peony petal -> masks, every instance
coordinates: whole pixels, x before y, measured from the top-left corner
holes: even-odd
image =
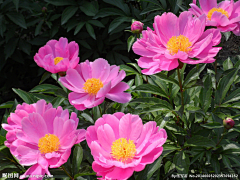
[[[111,99],[113,101],[120,103],[126,103],[130,101],[131,99],[131,94],[122,92],[120,93],[110,93],[106,94],[106,98]]]
[[[217,0],[199,0],[200,5],[204,13],[207,14],[211,9],[215,7],[216,9],[217,7]]]

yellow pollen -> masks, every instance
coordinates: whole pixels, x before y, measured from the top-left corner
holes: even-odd
[[[58,150],[60,145],[59,139],[56,135],[52,134],[46,134],[45,136],[39,139],[38,145],[39,149],[42,154],[50,153]]]
[[[210,21],[211,19],[212,15],[215,11],[220,12],[226,16],[228,19],[229,17],[228,12],[224,10],[221,8],[213,8],[208,12],[207,17]]]
[[[93,78],[89,79],[84,83],[84,85],[83,90],[84,88],[85,92],[89,93],[91,95],[96,95],[98,92],[103,86],[103,84],[101,80],[100,79]]]
[[[136,151],[136,147],[133,141],[134,140],[128,140],[127,142],[126,138],[119,138],[112,143],[111,148],[112,152],[111,153],[113,158],[114,158],[119,161],[124,162],[128,160],[128,159],[132,159],[135,155]]]
[[[183,36],[184,35],[181,35],[177,36],[172,36],[169,40],[167,44],[167,48],[170,52],[171,55],[177,54],[179,50],[184,52],[188,52],[192,50],[191,49],[190,47],[192,44],[187,37]]]
[[[55,58],[54,59],[54,64],[56,65],[62,60],[64,59],[61,57],[57,57]]]

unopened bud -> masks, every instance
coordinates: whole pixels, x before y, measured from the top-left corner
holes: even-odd
[[[139,34],[142,32],[143,28],[143,26],[144,24],[139,21],[134,21],[131,26],[131,29],[132,33]]]
[[[45,7],[44,8],[43,6],[42,11],[44,14],[47,10],[47,8]]]
[[[230,118],[226,118],[223,120],[223,124],[226,129],[230,129],[233,128],[233,127],[235,124],[234,120]]]

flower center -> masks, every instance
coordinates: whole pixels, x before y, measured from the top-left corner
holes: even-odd
[[[83,88],[85,91],[86,92],[92,95],[96,95],[98,92],[103,86],[103,84],[101,80],[100,79],[92,78],[90,79],[89,79],[84,83],[84,87]]]
[[[220,12],[226,16],[228,19],[229,17],[228,12],[224,10],[221,8],[213,8],[208,12],[207,17],[210,21],[211,19],[212,15],[215,11]]]
[[[124,162],[128,160],[128,159],[132,159],[135,155],[136,151],[136,147],[133,141],[134,140],[128,140],[127,142],[126,138],[119,138],[112,143],[111,147],[112,151],[111,153],[113,158],[117,159],[119,161]]]
[[[61,57],[57,57],[55,58],[54,59],[54,64],[56,65],[62,60],[64,59]]]
[[[169,40],[167,44],[167,48],[170,52],[171,55],[177,54],[179,50],[184,52],[188,52],[191,51],[191,48],[189,48],[192,44],[193,43],[189,42],[189,39],[183,35],[178,35],[180,36],[172,36]]]
[[[38,145],[39,149],[42,154],[49,153],[53,152],[58,150],[60,145],[59,139],[56,135],[52,134],[46,134],[45,136],[39,139]]]

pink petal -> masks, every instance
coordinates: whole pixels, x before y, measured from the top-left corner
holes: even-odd
[[[96,98],[105,97],[105,96],[111,89],[111,81],[110,81],[102,87],[98,92],[96,96]]]
[[[207,14],[211,9],[215,7],[216,9],[217,7],[217,0],[199,0],[200,5],[204,13]]]
[[[100,146],[96,141],[92,141],[90,146],[89,146],[91,150],[91,155],[92,153],[93,157],[99,157],[101,155],[105,158],[109,159],[110,157],[111,159],[111,154],[103,149],[104,148]]]
[[[154,162],[162,153],[163,149],[163,147],[156,147],[158,148],[154,148],[151,152],[146,155],[142,157],[141,163],[146,164],[150,164]]]
[[[78,89],[82,89],[83,88],[83,84],[85,83],[84,81],[79,74],[75,69],[68,69],[65,77],[66,79],[69,83],[70,84],[74,87]]]
[[[89,148],[90,146],[92,141],[97,141],[98,139],[96,131],[94,126],[91,126],[87,128],[86,136],[86,140],[88,144]]]
[[[73,92],[69,93],[69,101],[70,103],[75,105],[76,104],[83,104],[84,101],[88,99],[90,95],[87,93],[80,93],[82,94],[78,93]]]
[[[110,93],[106,94],[106,98],[111,99],[113,101],[120,103],[126,103],[130,101],[131,99],[131,94],[122,92],[120,93]]]
[[[128,89],[129,89],[129,85],[127,83],[123,82],[119,82],[116,86],[109,91],[109,93],[113,94],[118,93],[120,93]]]
[[[112,129],[115,135],[115,138],[118,139],[119,137],[119,121],[124,114],[120,112],[116,113],[112,114],[114,115],[106,114],[103,115],[103,119],[104,119],[106,124],[110,125],[110,126]]]
[[[110,71],[110,66],[106,60],[102,58],[99,58],[97,59],[93,62],[91,66],[92,70],[92,77],[95,78],[100,78],[101,81],[105,82],[105,81],[109,75]]]
[[[203,11],[195,4],[191,3],[190,6],[192,7],[188,10],[198,17],[202,15],[203,13]]]
[[[217,22],[218,27],[219,25],[222,26],[228,26],[226,25],[230,24],[229,19],[226,17],[228,16],[226,16],[220,12],[215,11],[215,13],[214,11],[211,17],[211,21],[213,21]]]
[[[84,129],[79,129],[75,131],[75,135],[77,136],[77,141],[74,143],[77,144],[85,140],[86,130]]]
[[[124,169],[122,168],[116,167],[111,171],[106,174],[107,179],[108,178],[117,179],[127,179],[132,176],[133,172],[134,172],[134,168],[128,168]]]
[[[135,142],[137,140],[141,133],[143,126],[142,121],[139,117],[138,115],[126,114],[126,115],[122,117],[119,123],[119,133],[120,137],[132,140]]]
[[[36,164],[32,166],[24,173],[24,174],[20,176],[20,179],[24,179],[26,176],[27,175],[32,175],[32,178],[29,178],[29,180],[42,180],[44,175],[45,175],[46,171],[43,169],[42,169],[40,165]],[[42,174],[42,177],[38,177],[37,179],[36,175],[37,175],[41,176]]]
[[[145,57],[140,57],[138,61],[138,65],[143,68],[150,68],[154,66],[156,66],[160,63],[152,60],[154,59]]]
[[[57,43],[55,45],[55,49],[56,57],[61,57],[65,58],[69,57],[68,43],[68,39],[66,38],[61,37]]]

